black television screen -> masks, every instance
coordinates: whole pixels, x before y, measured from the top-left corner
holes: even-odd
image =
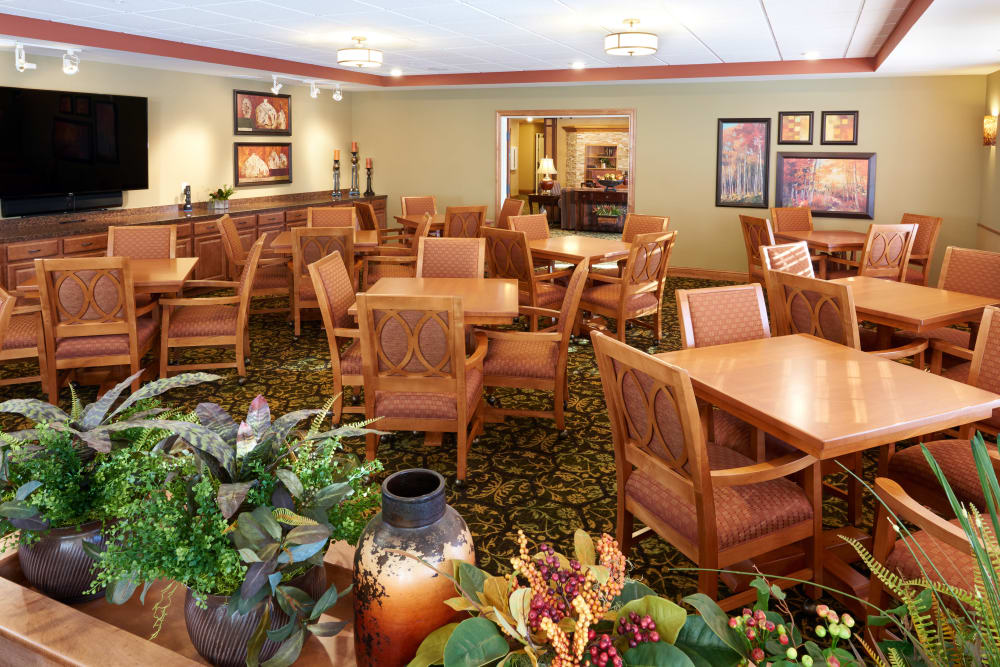
[[[101,94],[0,87],[0,198],[7,199],[79,195],[148,188],[148,141],[147,98]]]

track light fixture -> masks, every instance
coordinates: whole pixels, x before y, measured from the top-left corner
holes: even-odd
[[[63,60],[62,69],[63,73],[67,75],[75,75],[79,70],[80,57],[75,54],[73,49],[68,49],[61,59]]]
[[[278,95],[283,85],[283,84],[279,83],[277,79],[277,75],[272,75],[273,86],[272,84],[271,91],[274,95]]]
[[[23,44],[19,42],[15,44],[15,70],[22,73],[28,70],[35,70],[37,66],[35,63],[30,63],[26,61],[26,56]]]
[[[319,95],[319,88],[315,82],[310,82],[310,98],[317,99]]]
[[[341,89],[340,84],[337,84],[335,89],[332,95],[333,100],[340,102],[343,98],[343,94]]]

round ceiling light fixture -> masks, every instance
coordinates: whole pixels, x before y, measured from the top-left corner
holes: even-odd
[[[380,50],[368,48],[364,45],[365,37],[353,37],[354,46],[337,50],[337,64],[346,67],[369,68],[381,67],[383,61],[383,54]]]
[[[628,26],[628,30],[609,34],[604,38],[604,49],[607,54],[619,56],[638,56],[655,54],[658,48],[658,36],[652,33],[635,31],[634,27],[639,23],[639,19],[627,19],[623,22]]]

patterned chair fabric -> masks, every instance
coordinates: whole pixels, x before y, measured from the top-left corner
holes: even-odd
[[[526,233],[528,241],[546,239],[550,237],[547,214],[543,213],[537,214],[513,216],[509,219],[512,230]]]
[[[892,572],[898,574],[908,580],[921,579],[928,577],[933,581],[946,583],[970,592],[974,591],[975,572],[979,569],[977,563],[970,553],[959,550],[935,538],[923,530],[913,532],[907,540],[897,540],[884,565]],[[946,595],[942,597],[947,606],[957,610],[958,603],[950,596]],[[959,519],[949,521],[960,528]]]
[[[648,308],[659,306],[658,294],[651,290],[661,284],[666,272],[676,232],[637,235],[633,240],[630,254],[622,273],[621,283],[604,284],[600,283],[583,291],[584,310],[589,305],[595,305],[602,308],[617,308],[620,303],[624,301],[626,315]]]
[[[482,278],[484,273],[485,255],[485,238],[442,238],[428,237],[419,239],[418,254],[416,273],[417,277],[438,278]]]
[[[109,227],[108,234],[108,246],[107,255],[111,257],[116,256],[134,259],[153,259],[172,258],[176,257],[176,225],[145,225],[143,226],[127,226]]]
[[[942,375],[951,379],[972,385],[984,390],[1000,394],[1000,310],[996,307],[986,307],[977,337],[976,347],[972,361],[958,364],[942,371]],[[1000,408],[994,410],[992,416],[983,422],[992,428],[1000,429]],[[953,329],[947,331],[959,331]]]
[[[663,216],[640,215],[640,214],[629,213],[626,217],[623,228],[622,241],[626,243],[631,243],[637,235],[642,234],[667,231],[669,224],[669,217]]]
[[[4,328],[0,329],[0,351],[10,351],[36,347],[40,330],[40,323],[36,315],[12,315]],[[12,304],[14,297],[10,297]]]
[[[972,504],[981,510],[987,510],[986,502],[973,457],[970,440],[949,439],[923,443],[937,462],[952,488],[959,502]],[[899,484],[912,496],[924,499],[931,491],[941,497],[940,509],[950,507],[937,478],[929,466],[920,446],[911,446],[895,453],[889,461],[888,476]]]
[[[359,229],[366,230],[375,230],[379,228],[379,222],[377,217],[371,204],[364,202],[355,202],[354,205]]]
[[[217,225],[219,229],[224,245],[227,254],[232,263],[240,265],[246,261],[247,253],[243,246],[237,227],[227,213],[217,220]]]
[[[943,218],[909,213],[904,213],[900,224],[917,224],[917,231],[911,252],[910,262],[905,275],[905,281],[917,284],[926,284],[931,260],[932,260]],[[917,264],[916,269],[912,264]]]
[[[836,283],[782,273],[773,273],[771,278],[775,285],[776,300],[772,303],[772,317],[780,334],[809,334],[861,350],[854,304],[849,287]]]
[[[357,218],[355,207],[351,206],[330,206],[328,207],[309,207],[307,213],[307,227],[344,227],[357,228]]]
[[[478,238],[485,221],[486,206],[480,207],[447,207],[445,217],[443,232],[444,237],[459,238]]]
[[[938,288],[1000,299],[1000,253],[950,246],[946,250],[938,283]]]
[[[403,216],[419,216],[428,213],[433,216],[437,214],[435,198],[432,196],[405,196],[401,198],[401,208]]]
[[[301,310],[319,307],[313,281],[308,270],[309,265],[335,252],[340,253],[341,257],[348,258],[351,263],[351,276],[357,276],[357,268],[354,262],[353,238],[354,230],[348,227],[331,227],[293,228],[292,256],[293,285],[292,300],[294,336],[301,335]],[[356,278],[352,278],[352,285],[356,285]]]
[[[807,207],[776,207],[771,209],[771,218],[774,232],[803,231],[813,231],[813,224],[811,210]]]
[[[326,324],[328,330],[339,327],[348,328],[353,328],[353,319],[348,315],[348,310],[355,300],[355,293],[351,279],[343,260],[343,254],[338,250],[334,250],[308,267],[314,287],[314,291],[327,306],[330,316],[330,322]]]
[[[83,357],[106,356],[121,356],[128,355],[130,351],[130,340],[128,334],[110,334],[102,335],[60,338],[55,341],[55,357],[59,360]],[[136,320],[137,347],[141,349],[148,345],[157,332],[158,327],[151,317],[141,317]]]
[[[491,228],[487,228],[482,231],[486,244],[487,265],[490,277],[514,279],[525,285],[532,279],[532,263],[525,233],[516,231]]]
[[[739,218],[747,256],[748,268],[748,274],[751,280],[763,278],[764,266],[761,256],[761,247],[776,245],[770,224],[767,219],[740,214]],[[813,266],[809,262],[810,269]]]
[[[753,284],[691,290],[677,290],[678,311],[681,322],[681,333],[685,347],[703,347],[771,337],[769,325],[764,307],[763,293],[759,284]]]
[[[511,229],[509,221],[510,216],[520,216],[526,202],[522,199],[506,198],[503,203],[497,219],[496,228],[510,230]]]
[[[765,271],[773,271],[811,278],[815,277],[814,271],[807,243],[803,241],[794,243],[771,245],[760,249],[760,255]]]

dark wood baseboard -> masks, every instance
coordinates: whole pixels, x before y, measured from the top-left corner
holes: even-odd
[[[668,270],[668,276],[672,277],[724,281],[743,283],[748,282],[748,274],[745,272],[717,270],[692,267],[670,267]]]

